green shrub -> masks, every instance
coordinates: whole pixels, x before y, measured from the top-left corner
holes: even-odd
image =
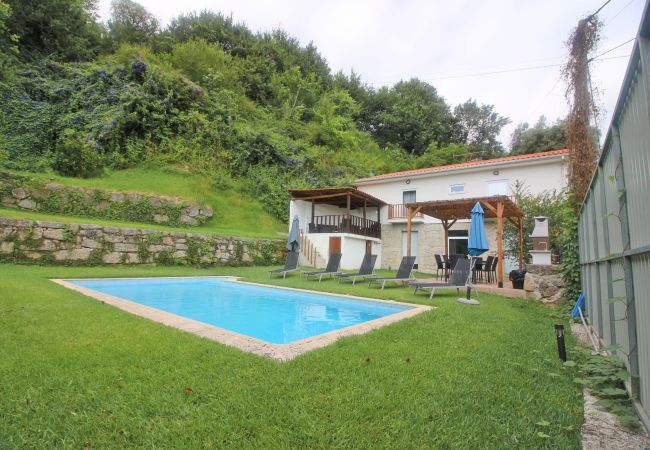
[[[65,129],[57,140],[55,150],[55,156],[53,164],[53,168],[62,175],[86,178],[99,175],[102,170],[102,158],[97,152],[85,143],[79,132],[71,129]]]

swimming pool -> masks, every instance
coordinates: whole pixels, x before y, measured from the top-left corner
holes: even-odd
[[[353,328],[364,324],[377,322],[381,319],[388,323],[420,311],[422,306],[364,299],[238,282],[235,278],[212,277],[190,277],[184,278],[99,279],[79,280],[57,280],[66,286],[103,300],[110,299],[116,301],[115,305],[136,313],[131,305],[119,304],[124,301],[144,306],[149,313],[162,311],[181,318],[189,319],[192,323],[204,324],[274,345],[293,344],[333,332]]]

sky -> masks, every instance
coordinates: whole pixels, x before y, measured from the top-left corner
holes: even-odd
[[[480,103],[495,105],[496,112],[511,119],[500,135],[501,141],[508,147],[513,129],[520,122],[534,124],[542,114],[551,122],[566,115],[568,108],[564,93],[566,85],[559,75],[567,54],[565,41],[580,19],[598,9],[606,0],[454,0],[318,0],[138,0],[165,25],[178,14],[207,9],[231,15],[236,23],[244,23],[255,32],[282,28],[305,45],[312,41],[327,61],[333,72],[354,70],[365,82],[374,87],[389,86],[399,81],[417,77],[433,85],[449,104],[454,106],[471,98]],[[621,86],[633,44],[629,42],[592,63],[592,80],[601,112],[597,124],[602,131],[608,128]],[[611,0],[598,15],[604,25],[597,55],[635,37],[645,0]],[[99,0],[99,11],[102,21],[110,17],[110,0]]]

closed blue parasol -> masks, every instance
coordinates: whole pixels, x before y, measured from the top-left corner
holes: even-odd
[[[472,260],[470,264],[470,270],[468,279],[466,284],[467,288],[467,294],[466,298],[460,298],[456,300],[461,303],[475,305],[479,304],[478,300],[471,299],[472,277],[475,261],[473,257],[479,256],[489,250],[489,246],[484,224],[484,211],[479,202],[477,202],[473,208],[468,243],[468,253]]]
[[[287,251],[298,251],[300,248],[300,238],[299,223],[299,219],[297,215],[295,215],[292,223],[287,243]]]
[[[468,248],[468,254],[471,256],[479,256],[489,250],[489,246],[484,224],[484,211],[479,202],[477,202],[473,208],[469,235]]]

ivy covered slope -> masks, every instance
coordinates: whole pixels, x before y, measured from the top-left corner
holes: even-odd
[[[208,178],[215,192],[239,191],[257,200],[275,217],[285,222],[288,205],[287,188],[348,184],[356,178],[383,172],[464,161],[468,157],[490,158],[505,151],[496,138],[507,121],[490,106],[471,100],[452,108],[429,83],[415,79],[376,89],[364,84],[356,74],[334,74],[312,43],[305,46],[281,30],[258,34],[220,14],[208,11],[177,16],[164,30],[147,10],[131,0],[114,0],[108,24],[97,22],[94,1],[66,0],[44,0],[27,9],[17,0],[0,0],[0,99],[0,165],[8,169],[55,173],[78,178],[100,177],[102,173],[142,166],[177,167]]]

